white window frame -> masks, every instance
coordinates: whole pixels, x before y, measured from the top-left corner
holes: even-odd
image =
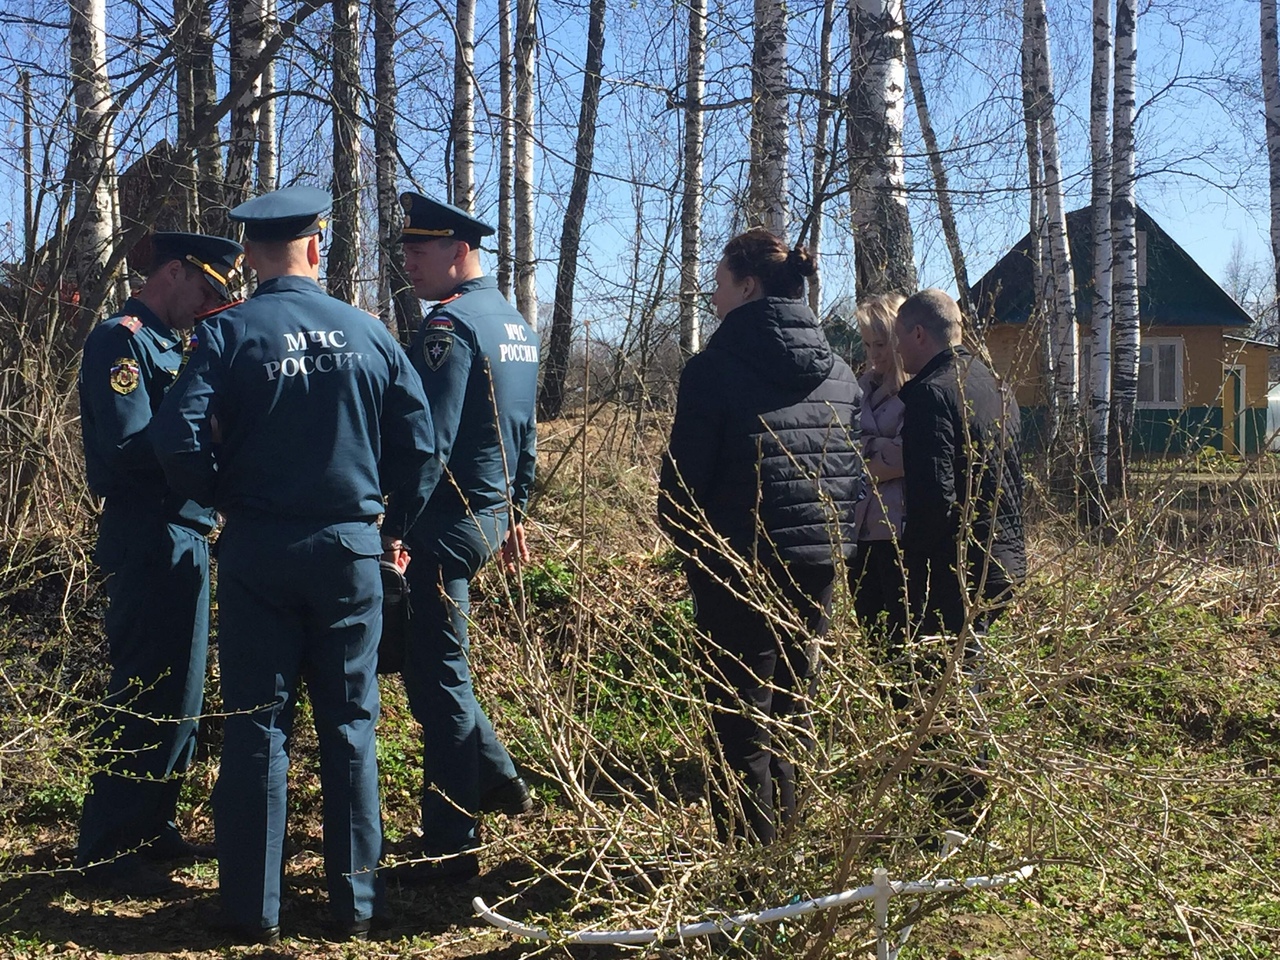
[[[1169,401],[1144,401],[1139,398],[1136,404],[1137,409],[1183,409],[1185,402],[1184,374],[1185,370],[1185,342],[1183,337],[1142,337],[1140,348],[1151,347],[1153,358],[1158,357],[1157,347],[1171,345],[1175,346],[1174,399]],[[1153,362],[1153,386],[1159,383],[1159,372],[1157,362]]]

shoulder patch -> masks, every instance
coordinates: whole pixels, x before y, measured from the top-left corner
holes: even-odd
[[[119,326],[125,328],[132,334],[136,334],[143,325],[142,321],[138,317],[130,315],[125,315],[120,318]]]
[[[428,319],[427,324],[428,333],[434,330],[445,330],[452,331],[454,328],[454,322],[449,316],[442,316]]]
[[[432,371],[438,370],[444,363],[450,354],[453,346],[452,323],[447,329],[429,327],[428,331],[424,338],[422,348],[422,358],[425,365]]]
[[[140,380],[140,370],[138,362],[134,358],[122,357],[116,359],[112,364],[110,369],[109,380],[112,390],[121,395],[127,395],[131,393],[138,387]]]

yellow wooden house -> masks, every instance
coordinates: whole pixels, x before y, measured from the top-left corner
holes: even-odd
[[[1141,208],[1137,214],[1139,309],[1141,348],[1133,449],[1136,454],[1159,455],[1212,447],[1230,455],[1255,455],[1266,448],[1268,358],[1277,348],[1247,338],[1252,318]],[[1037,436],[1044,421],[1047,392],[1042,350],[1043,320],[1032,321],[1032,277],[1029,233],[973,287],[971,294],[988,349],[998,372],[1014,385],[1029,437]],[[1081,404],[1087,404],[1092,287],[1092,234],[1090,212],[1087,207],[1068,214],[1067,227],[1075,276],[1075,300],[1079,325]]]

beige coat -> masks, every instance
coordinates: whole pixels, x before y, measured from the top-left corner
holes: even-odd
[[[858,380],[863,392],[860,422],[864,457],[869,481],[864,499],[858,503],[855,516],[858,541],[887,540],[900,537],[903,531],[904,515],[903,466],[901,432],[905,407],[896,392],[890,392],[885,385],[874,385],[869,371]]]

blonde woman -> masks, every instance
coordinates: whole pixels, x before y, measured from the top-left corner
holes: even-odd
[[[904,297],[892,294],[870,298],[859,305],[856,315],[867,365],[859,380],[863,396],[860,418],[863,457],[869,482],[866,496],[858,503],[855,517],[858,551],[849,568],[849,584],[859,622],[887,653],[898,645],[906,620],[903,568],[898,543],[903,531],[904,507],[902,438],[904,406],[897,393],[907,378],[895,344],[894,320]]]

